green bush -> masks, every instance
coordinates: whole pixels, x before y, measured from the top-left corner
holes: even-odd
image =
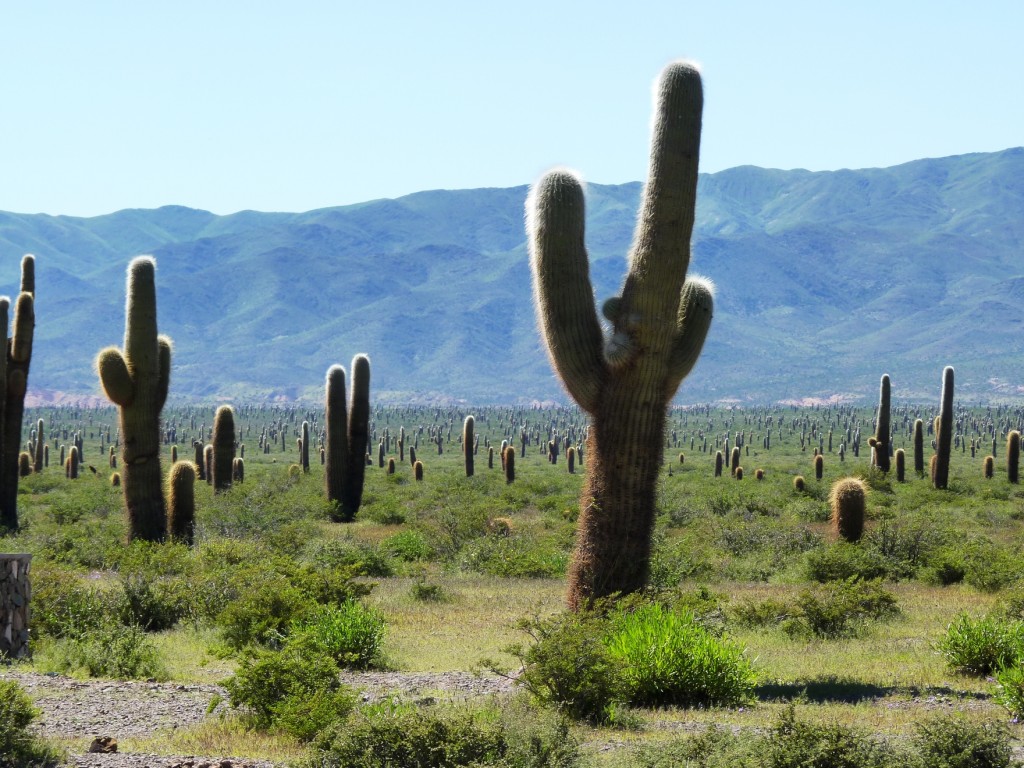
[[[236,675],[224,682],[233,706],[245,708],[253,726],[262,729],[276,728],[308,741],[338,719],[344,719],[354,707],[355,693],[340,683],[338,666],[332,657],[314,645],[306,642],[290,642],[281,650],[250,649],[242,655]]]
[[[191,613],[194,607],[192,602],[190,585],[184,579],[167,579],[151,580],[141,575],[125,575],[120,580],[121,593],[119,603],[119,611],[122,623],[129,625],[136,625],[147,631],[160,631],[172,628],[177,622]]]
[[[429,560],[435,557],[435,552],[421,533],[415,530],[407,529],[394,534],[382,542],[381,548],[393,556],[407,562],[414,562],[424,560]]]
[[[790,617],[782,623],[787,633],[795,637],[839,638],[856,636],[863,628],[867,621],[891,618],[899,613],[895,596],[883,588],[879,580],[865,581],[853,578],[830,582],[815,589],[805,589],[797,599]]]
[[[313,609],[315,603],[299,589],[291,584],[289,580],[278,574],[269,574],[265,580],[252,586],[226,606],[217,618],[217,623],[221,627],[223,639],[229,648],[237,651],[249,645],[265,645],[278,644],[284,639],[288,625]]]
[[[771,768],[896,768],[900,763],[889,746],[856,729],[838,723],[828,724],[818,724],[797,720],[795,706],[791,704],[781,713],[778,721],[770,731],[765,755],[767,765]]]
[[[505,768],[573,768],[579,761],[578,745],[562,720],[513,703],[502,709],[448,709],[437,711],[422,711],[412,706],[386,702],[364,708],[353,715],[347,722],[338,724],[316,742],[317,752],[308,765],[318,768],[457,768],[461,766],[499,766]]]
[[[35,634],[60,638],[65,637],[77,637],[88,631],[94,630],[119,613],[118,602],[115,595],[103,590],[94,583],[89,583],[73,571],[44,561],[32,565],[32,629]]]
[[[863,545],[840,541],[809,552],[806,557],[806,575],[809,580],[823,583],[858,578],[862,580],[869,580],[893,577],[891,565],[879,551]]]
[[[1008,768],[1019,763],[1011,759],[1012,751],[1008,729],[1000,723],[973,723],[959,715],[938,717],[916,725],[917,732],[912,741],[918,756],[925,768]]]
[[[730,609],[730,617],[737,625],[747,628],[755,628],[777,626],[788,618],[793,609],[788,603],[774,599],[767,599],[763,601],[754,601],[747,599]]]
[[[968,674],[981,676],[990,674],[1002,667],[1016,664],[1024,652],[1024,622],[1002,619],[993,616],[975,619],[963,612],[947,628],[945,635],[935,646],[951,669]]]
[[[389,557],[379,548],[365,543],[348,540],[330,540],[316,542],[309,550],[307,555],[317,568],[347,569],[353,576],[387,577],[394,574],[394,567]]]
[[[568,560],[566,552],[550,545],[540,543],[525,535],[499,536],[489,535],[470,542],[462,549],[459,564],[464,569],[506,578],[554,578],[564,575]]]
[[[384,620],[379,614],[353,599],[338,606],[319,606],[293,625],[290,635],[298,640],[307,642],[332,658],[341,667],[353,669],[368,669],[383,666],[383,643],[385,631]]]
[[[692,738],[679,739],[659,744],[649,744],[640,746],[632,757],[637,768],[744,768],[764,768],[762,739],[754,737],[742,738],[727,728],[721,728],[713,725]]]
[[[29,726],[39,713],[33,706],[28,696],[15,681],[0,680],[0,768],[47,768],[63,765],[63,755],[31,732]]]
[[[113,620],[109,620],[101,625],[75,637],[69,637],[55,641],[46,647],[42,666],[52,671],[63,673],[83,673],[90,677],[99,677],[121,679],[167,679],[167,672],[157,649],[142,629],[136,626],[127,626]]]
[[[616,611],[610,618],[606,641],[612,656],[622,664],[627,698],[632,704],[698,706],[738,704],[751,696],[756,676],[742,649],[728,641],[716,638],[696,621],[688,610],[671,610],[657,603],[650,603],[631,610]]]

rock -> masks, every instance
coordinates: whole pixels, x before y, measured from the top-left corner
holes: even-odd
[[[118,748],[117,742],[115,738],[107,736],[108,737],[99,737],[95,738],[88,749],[88,753],[101,753],[108,754],[117,752]]]

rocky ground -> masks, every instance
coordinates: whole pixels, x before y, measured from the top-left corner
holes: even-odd
[[[74,739],[83,744],[97,738],[119,738],[144,736],[162,730],[187,727],[201,722],[207,717],[210,704],[216,697],[227,698],[224,689],[216,685],[80,680],[56,675],[7,671],[0,673],[0,678],[16,680],[30,695],[42,713],[36,725],[44,736]],[[436,674],[374,672],[345,675],[343,681],[361,690],[363,701],[373,701],[397,692],[409,700],[427,702],[440,698],[458,700],[511,690],[512,681],[494,677],[480,677],[461,672]],[[263,768],[274,768],[272,763],[222,756],[159,756],[119,751],[115,753],[81,753],[72,755],[70,764],[78,768]]]

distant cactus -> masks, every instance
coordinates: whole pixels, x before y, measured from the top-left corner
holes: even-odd
[[[30,453],[26,452],[20,452],[18,458],[19,477],[28,477],[33,471],[32,457]]]
[[[575,466],[576,456],[574,447],[569,446],[566,451],[567,470],[569,474],[575,474]]]
[[[416,461],[413,467],[414,475],[414,479],[417,481],[422,481],[424,477],[424,467],[421,461]]]
[[[824,464],[822,455],[819,454],[814,457],[814,471],[816,480],[820,481],[823,477],[823,466]]]
[[[736,466],[734,474],[735,479],[739,480],[743,480],[743,468],[740,466]]]
[[[763,480],[765,476],[765,470],[762,468],[757,468],[755,471],[755,479],[759,481]]]
[[[472,477],[474,473],[474,453],[473,449],[475,421],[473,415],[468,415],[465,419],[463,427],[463,432],[462,449],[464,456],[465,473],[467,477]]]
[[[943,378],[940,411],[937,419],[938,425],[938,433],[936,437],[935,469],[933,477],[933,484],[936,489],[945,489],[948,485],[949,468],[953,437],[954,369],[948,365],[943,372]]]
[[[234,411],[229,405],[223,405],[218,408],[215,414],[212,438],[213,453],[212,470],[214,491],[219,492],[230,489],[232,484],[232,473],[235,456],[235,438]]]
[[[874,464],[880,471],[887,473],[890,469],[890,454],[889,450],[890,436],[890,395],[891,389],[890,378],[886,373],[881,376],[879,404],[877,412],[876,435],[868,441],[873,450],[872,455]]]
[[[117,459],[116,452],[114,446],[110,446],[108,454],[108,464],[109,468],[113,469],[117,469]]]
[[[606,342],[595,307],[584,240],[584,201],[581,183],[573,174],[560,170],[550,172],[532,187],[528,200],[528,232],[537,311],[550,359],[568,393],[592,419],[587,449],[587,477],[580,504],[576,545],[568,575],[570,608],[576,611],[598,598],[617,592],[628,593],[644,588],[648,580],[655,513],[655,496],[663,458],[667,405],[699,357],[710,324],[713,298],[710,283],[687,276],[695,208],[702,102],[700,74],[693,64],[678,62],[667,66],[658,83],[649,179],[645,189],[627,274],[620,294],[604,304],[603,312],[612,329]]]
[[[1011,430],[1007,436],[1007,450],[1006,454],[1008,479],[1009,482],[1015,484],[1019,483],[1019,467],[1020,453],[1021,433],[1016,430]]]
[[[123,350],[110,346],[100,351],[95,364],[104,390],[109,399],[119,407],[120,418],[122,482],[129,525],[128,540],[162,541],[167,531],[165,500],[160,465],[160,414],[168,393],[171,361],[171,341],[165,336],[158,336],[155,279],[156,262],[150,257],[138,257],[131,262],[128,269],[125,336]]]
[[[243,483],[245,476],[245,460],[240,457],[236,457],[232,463],[232,478],[234,482]]]
[[[111,487],[121,487],[121,475],[117,472],[113,472],[110,477],[110,483]]]
[[[10,299],[0,296],[0,530],[12,531],[18,529],[17,492],[20,469],[21,431],[24,414],[24,403],[31,360],[35,322],[34,305],[35,282],[34,277],[34,256],[27,255],[22,258],[20,292],[15,301],[13,320],[9,323]]]
[[[905,453],[902,448],[895,451],[896,476],[898,482],[905,482],[905,472],[906,468],[905,463]]]
[[[389,457],[387,463],[387,467],[386,471],[388,475],[394,475],[396,471],[396,463],[394,457]]]
[[[513,446],[509,445],[505,450],[503,455],[504,461],[504,468],[506,483],[510,484],[514,482],[515,478],[515,450]]]
[[[197,479],[201,481],[206,481],[204,450],[204,446],[202,442],[198,440],[193,442],[194,456],[194,461],[197,472]]]
[[[714,471],[714,477],[718,477],[722,476],[724,459],[723,455],[721,451],[717,451],[715,456]]]
[[[914,468],[919,477],[924,475],[924,432],[923,421],[920,419],[916,419],[914,424],[913,433],[914,457]]]
[[[308,421],[303,421],[301,428],[301,436],[299,445],[300,455],[300,463],[304,473],[308,473],[310,468],[310,426]]]
[[[735,475],[736,471],[740,464],[741,456],[741,451],[739,446],[734,446],[731,451],[730,464],[730,468],[731,474]]]
[[[33,472],[40,473],[43,471],[44,463],[44,423],[43,419],[38,419],[37,424],[37,433],[33,461]]]
[[[213,467],[214,455],[213,444],[206,444],[203,449],[203,461],[207,484],[212,486],[214,481]]]
[[[994,456],[988,455],[983,460],[983,475],[984,479],[992,479],[994,476]]]
[[[856,478],[846,478],[836,481],[832,487],[829,499],[831,507],[833,528],[837,536],[851,543],[856,543],[861,538],[864,526],[866,503],[866,489],[864,483]]]
[[[488,469],[494,469],[494,449],[492,445],[488,449]]]
[[[66,477],[69,479],[77,479],[79,475],[79,456],[77,446],[71,446],[66,463]]]
[[[369,442],[369,419],[370,363],[367,356],[360,354],[353,358],[350,368],[352,375],[351,401],[346,402],[345,369],[338,364],[328,368],[326,384],[326,441],[325,484],[328,501],[339,503],[337,521],[348,522],[353,520],[362,502],[366,464],[365,458]],[[384,467],[384,443],[379,444],[379,466]],[[410,460],[414,451],[410,448]]]
[[[177,462],[172,467],[167,479],[167,499],[169,535],[172,540],[192,545],[194,537],[194,524],[195,510],[194,489],[197,473],[195,465],[190,462]]]

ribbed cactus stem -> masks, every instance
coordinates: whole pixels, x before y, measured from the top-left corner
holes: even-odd
[[[924,431],[923,420],[916,418],[913,429],[914,459],[914,468],[916,473],[920,476],[924,474]]]
[[[576,546],[569,572],[569,606],[582,609],[593,600],[616,592],[630,593],[647,585],[655,510],[655,491],[663,456],[663,436],[667,407],[679,384],[698,358],[710,324],[713,301],[710,283],[687,276],[695,208],[702,102],[701,75],[691,63],[674,63],[659,78],[649,174],[622,292],[604,305],[604,315],[612,327],[606,343],[595,307],[584,240],[584,197],[581,182],[570,172],[559,170],[545,175],[531,190],[527,204],[528,231],[537,315],[550,359],[566,390],[593,419],[586,450],[588,471],[582,498]]]
[[[195,512],[194,489],[197,473],[195,465],[190,462],[183,461],[173,464],[167,480],[167,501],[169,534],[172,540],[192,545],[194,537],[194,522]]]
[[[475,421],[473,415],[467,415],[464,421],[462,447],[464,458],[465,473],[467,477],[472,477],[474,473],[474,437]]]
[[[1007,451],[1006,453],[1008,482],[1015,484],[1019,483],[1019,469],[1020,453],[1021,433],[1016,430],[1011,430],[1007,436]]]
[[[881,378],[876,430],[872,446],[874,450],[873,454],[876,467],[881,471],[887,473],[890,469],[890,453],[889,449],[890,435],[890,408],[891,388],[890,379],[887,374],[883,374]]]
[[[34,257],[26,254],[21,261],[21,290],[14,303],[13,319],[9,321],[10,299],[0,296],[0,531],[18,529],[17,498],[22,425],[34,336],[35,319],[34,308]]]
[[[829,498],[832,511],[832,522],[836,535],[848,542],[854,543],[860,540],[863,532],[866,507],[866,488],[862,481],[856,478],[845,478],[837,481],[832,487]]]
[[[129,526],[129,539],[160,541],[165,538],[167,526],[165,501],[160,465],[160,414],[168,392],[170,370],[171,344],[169,338],[158,335],[155,278],[155,260],[144,255],[133,260],[128,267],[127,280],[126,321],[123,351],[111,346],[99,352],[96,365],[103,388],[109,399],[119,406],[122,462],[121,475]]]
[[[235,436],[234,411],[230,406],[224,405],[218,408],[215,414],[212,438],[213,454],[212,470],[213,478],[213,485],[215,492],[231,489],[232,483],[233,464],[235,457]]]
[[[33,462],[33,468],[36,473],[42,472],[44,465],[44,452],[45,448],[44,429],[45,427],[43,419],[38,419],[37,424],[37,431]]]
[[[365,475],[366,462],[365,458],[369,439],[369,402],[370,368],[368,357],[356,354],[351,363],[351,400],[346,404],[346,380],[344,367],[335,364],[328,369],[326,381],[326,440],[324,456],[326,493],[329,501],[339,503],[334,521],[347,522],[353,520],[361,504]],[[380,446],[380,463],[384,465],[383,442]]]
[[[935,489],[944,489],[948,487],[949,467],[953,438],[954,369],[948,365],[943,372],[942,388],[940,410],[938,418],[938,432],[936,439],[935,469],[933,479]]]

